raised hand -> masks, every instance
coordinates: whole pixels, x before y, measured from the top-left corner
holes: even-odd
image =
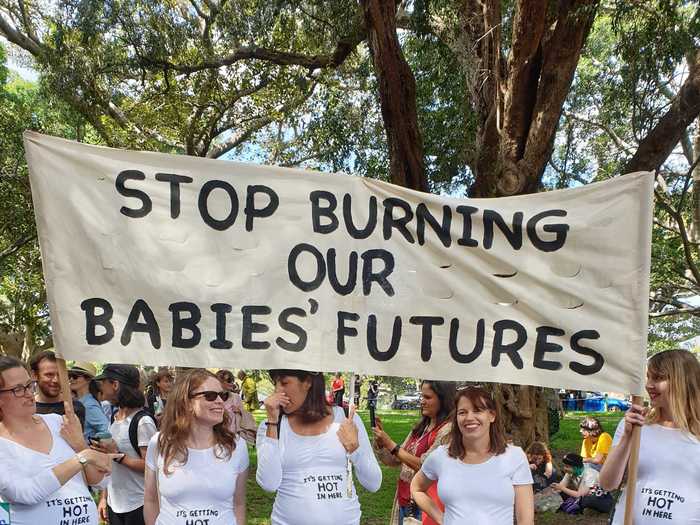
[[[75,452],[79,452],[85,449],[86,445],[81,424],[73,409],[72,403],[64,400],[64,409],[65,413],[60,431],[61,436],[71,447]]]
[[[337,432],[338,437],[341,443],[347,452],[351,454],[352,453],[359,448],[358,429],[353,419],[356,412],[356,408],[354,405],[350,408],[348,417],[342,422]]]

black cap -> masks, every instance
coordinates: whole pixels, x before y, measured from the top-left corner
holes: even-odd
[[[107,364],[100,375],[95,378],[95,380],[102,380],[106,379],[118,381],[123,384],[131,387],[138,388],[140,381],[140,374],[137,368],[131,365],[119,364]]]
[[[574,453],[567,453],[563,458],[562,462],[566,465],[574,467],[583,468],[584,465],[582,456]]]

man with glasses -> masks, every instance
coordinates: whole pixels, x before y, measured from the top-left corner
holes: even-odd
[[[57,360],[54,352],[49,350],[45,350],[33,356],[29,363],[32,373],[32,377],[37,383],[36,404],[36,414],[53,414],[65,415],[63,400],[61,396],[62,388],[59,377]],[[83,428],[85,427],[85,408],[83,404],[74,399],[73,401],[74,411],[78,417]]]
[[[78,399],[85,406],[85,423],[83,426],[85,438],[89,441],[92,438],[108,432],[110,423],[103,410],[102,407],[93,394],[97,387],[94,379],[96,375],[96,371],[95,366],[87,362],[76,362],[68,372],[69,381],[71,389]]]

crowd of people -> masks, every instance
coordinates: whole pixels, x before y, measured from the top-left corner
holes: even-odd
[[[96,525],[102,521],[114,525],[238,525],[246,523],[246,484],[249,474],[249,444],[257,449],[256,481],[262,489],[276,494],[270,518],[272,525],[359,524],[362,511],[355,483],[374,493],[383,484],[380,463],[400,468],[390,524],[533,524],[536,509],[555,508],[572,514],[590,508],[602,513],[616,508],[612,523],[622,524],[625,489],[616,505],[614,495],[624,480],[634,427],[642,427],[634,524],[700,524],[700,364],[691,352],[673,349],[651,357],[646,381],[651,407],[632,405],[611,437],[595,417],[581,420],[582,449],[565,455],[558,466],[545,442],[531,443],[525,450],[511,443],[504,432],[501,409],[487,389],[476,385],[457,389],[453,383],[427,380],[421,383],[421,416],[406,436],[391,436],[379,417],[369,434],[355,410],[359,397],[348,407],[342,402],[345,386],[340,375],[332,382],[329,402],[323,373],[297,370],[270,370],[274,391],[264,399],[265,420],[257,427],[251,413],[260,407],[254,378],[243,373],[237,377],[227,370],[188,369],[174,374],[164,367],[146,377],[136,366],[107,363],[99,374],[92,363],[75,363],[68,372],[73,401],[64,403],[58,363],[52,351],[39,352],[27,365],[14,358],[0,355],[0,500],[9,504],[12,525]],[[376,407],[378,384],[370,380],[366,397],[371,408]]]

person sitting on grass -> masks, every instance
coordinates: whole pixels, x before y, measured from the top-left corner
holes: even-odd
[[[598,419],[587,415],[580,423],[580,431],[584,438],[582,443],[580,455],[582,456],[584,463],[590,464],[593,469],[600,471],[604,463],[612,445],[612,437],[608,433],[603,431],[602,425]]]
[[[536,441],[529,446],[526,453],[528,458],[529,466],[533,476],[533,489],[535,493],[539,492],[550,486],[553,482],[557,481],[557,473],[553,465],[551,452],[545,443]]]
[[[581,512],[586,508],[592,508],[600,512],[610,512],[615,502],[610,493],[600,488],[598,481],[598,471],[588,464],[584,463],[583,459],[579,454],[569,453],[564,456],[563,460],[565,475],[561,482],[552,484],[553,489],[559,492],[564,500],[560,508],[561,510],[570,514],[576,514]]]

